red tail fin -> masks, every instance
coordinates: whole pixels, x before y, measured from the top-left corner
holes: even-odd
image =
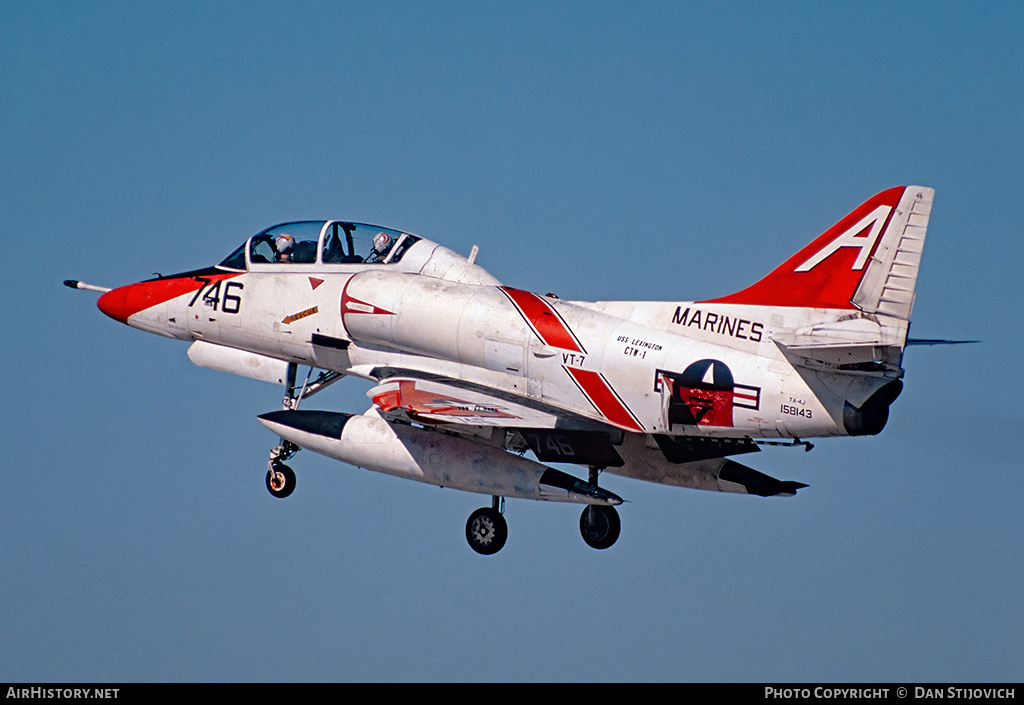
[[[883,249],[882,242],[901,238],[907,225],[907,208],[898,208],[908,187],[896,187],[878,194],[864,203],[757,283],[734,294],[704,302],[757,305],[821,308],[858,308],[851,301],[867,272],[873,255]]]

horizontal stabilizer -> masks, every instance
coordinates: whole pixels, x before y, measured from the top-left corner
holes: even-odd
[[[828,321],[789,331],[775,332],[773,339],[791,349],[807,349],[889,345],[900,346],[902,339],[899,330],[890,330],[880,325],[877,321],[865,318],[848,318],[838,321]]]
[[[902,347],[895,345],[866,344],[847,345],[788,346],[776,340],[777,346],[792,364],[798,367],[819,368],[823,367],[838,370],[891,373],[900,374],[900,362],[902,354]]]
[[[935,339],[918,339],[908,338],[906,342],[906,346],[920,346],[943,345],[970,344],[982,342],[977,340],[957,340]]]

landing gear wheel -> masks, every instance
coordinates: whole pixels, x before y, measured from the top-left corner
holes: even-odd
[[[287,497],[294,491],[296,483],[296,476],[289,466],[282,463],[273,463],[268,471],[266,478],[266,483],[268,491],[274,496],[278,498],[283,498]]]
[[[478,509],[470,515],[466,527],[466,536],[469,544],[474,551],[484,555],[490,555],[499,551],[504,545],[507,539],[508,530],[506,521],[497,509],[488,507]]]
[[[621,523],[615,507],[603,505],[588,505],[583,511],[580,521],[580,528],[583,539],[591,547],[597,549],[606,549],[613,545],[620,535]]]

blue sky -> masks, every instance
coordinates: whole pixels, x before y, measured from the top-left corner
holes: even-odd
[[[1020,3],[511,3],[9,2],[0,11],[0,201],[8,252],[3,320],[5,491],[0,494],[0,681],[57,681],[1019,681],[1024,673],[1021,495],[1021,251],[1024,77]],[[299,488],[286,502],[271,499],[262,482],[272,437],[255,417],[280,406],[280,389],[191,366],[184,345],[132,330],[101,316],[92,294],[63,288],[65,277],[111,286],[217,262],[258,229],[286,220],[337,217],[403,228],[469,253],[507,284],[575,299],[684,300],[727,294],[756,280],[874,193],[907,182],[937,189],[912,326],[914,336],[982,339],[982,345],[910,349],[904,391],[880,437],[821,441],[812,452],[771,448],[750,462],[762,472],[811,485],[792,500],[716,495],[609,477],[605,486],[626,498],[620,542],[600,553],[582,544],[576,506],[508,501],[510,539],[501,554],[482,559],[464,543],[464,520],[487,498],[397,480],[303,452],[295,460]],[[362,412],[367,385],[352,379],[313,399],[315,407]]]

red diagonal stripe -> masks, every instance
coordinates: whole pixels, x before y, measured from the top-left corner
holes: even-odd
[[[499,287],[508,296],[544,343],[551,346],[582,353],[585,352],[561,319],[548,303],[542,298],[533,293],[508,287]]]
[[[604,417],[618,426],[635,431],[643,431],[643,429],[629,410],[618,397],[603,376],[596,372],[569,367],[565,368]]]

